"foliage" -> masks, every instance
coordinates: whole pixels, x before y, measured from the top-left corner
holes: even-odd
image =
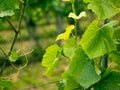
[[[103,57],[103,59],[106,54],[110,57],[106,59],[109,61],[109,59],[119,65],[120,54],[116,46],[115,40],[119,40],[119,36],[117,31],[115,31],[115,26],[117,26],[118,22],[119,21],[113,20],[109,21],[111,22],[106,22],[102,25],[99,25],[99,22],[104,19],[105,22],[107,20],[105,19],[110,19],[114,16],[120,12],[119,6],[120,4],[119,0],[116,1],[112,0],[83,0],[85,4],[86,2],[87,4],[87,8],[92,10],[96,15],[96,17],[94,21],[90,24],[80,40],[79,42],[78,39],[78,35],[71,32],[74,30],[76,33],[76,25],[77,19],[81,19],[76,14],[75,8],[75,4],[76,0],[63,0],[68,3],[71,2],[73,13],[69,13],[71,14],[68,16],[73,18],[75,22],[75,25],[73,29],[71,26],[67,26],[65,33],[59,34],[56,40],[61,40],[62,38],[65,42],[66,43],[61,46],[62,47],[56,46],[60,48],[62,52],[59,58],[62,56],[67,57],[70,61],[69,67],[63,74],[63,79],[64,85],[63,83],[57,86],[62,90],[91,90],[91,88],[95,90],[119,90],[120,88],[120,80],[118,79],[120,75],[120,70],[118,66],[117,70],[114,66],[112,68],[108,67],[106,68],[103,66],[101,66],[101,57]],[[43,63],[46,62],[47,68],[51,68],[52,63],[51,65],[50,61],[54,61],[55,60],[57,49],[55,51],[56,45],[52,45],[52,49],[51,46],[47,48],[45,55],[49,56],[49,57],[43,57]],[[50,57],[54,57],[54,59],[50,59]],[[79,3],[80,5],[81,7],[81,3]],[[44,63],[43,66],[45,66]],[[72,28],[67,28],[70,27]]]
[[[103,0],[105,1],[101,0],[84,0],[85,3],[89,3],[88,6],[89,9],[93,10],[93,11],[97,16],[99,18],[104,19],[109,18],[113,16],[119,12],[120,10],[120,9],[115,7],[116,6],[112,6],[114,5],[114,0]],[[117,0],[118,5],[120,2],[120,1]]]
[[[17,61],[19,57],[18,53],[20,50],[20,49],[17,51],[13,51],[15,43],[17,39],[18,35],[20,32],[20,28],[23,17],[24,14],[27,1],[28,0],[21,1],[23,0],[18,1],[20,0],[0,0],[0,17],[5,19],[10,25],[13,30],[13,31],[15,34],[14,39],[13,37],[13,41],[11,45],[8,53],[6,53],[4,49],[3,49],[1,45],[0,48],[0,49],[3,54],[5,59],[4,59],[3,63],[4,62],[0,69],[0,77],[1,75],[0,80],[0,90],[10,90],[12,86],[12,82],[10,81],[6,78],[2,78],[2,74],[7,65],[9,65],[9,63],[16,68],[13,63]],[[19,9],[21,8],[21,11],[20,16],[18,22],[17,28],[14,27],[12,23],[9,19],[8,16],[12,16],[14,15],[15,9]],[[26,57],[26,53],[24,53],[23,56],[25,56],[26,60],[25,66],[24,64],[22,67],[18,68],[17,67],[18,71],[23,68],[27,65],[28,61]],[[20,7],[19,7],[22,3],[22,8]],[[21,37],[21,34],[20,35]]]
[[[9,16],[15,15],[14,14],[14,10],[19,8],[19,1],[17,0],[0,0],[0,17]]]
[[[9,80],[2,78],[0,78],[0,90],[10,90],[11,86],[12,86],[12,82]]]
[[[74,28],[74,25],[71,25],[66,28],[66,32],[62,34],[58,35],[57,39],[56,40],[56,41],[62,39],[67,40],[69,38],[70,34]]]
[[[43,57],[42,65],[47,68],[46,73],[48,76],[52,75],[55,68],[57,64],[61,57],[66,57],[68,58],[70,62],[69,67],[62,75],[63,79],[62,81],[57,83],[58,87],[59,90],[88,90],[92,89],[97,90],[120,90],[120,66],[119,68],[120,60],[119,62],[120,55],[120,51],[115,47],[119,44],[120,38],[119,36],[120,30],[115,30],[115,26],[117,26],[118,21],[115,20],[111,20],[112,17],[119,13],[120,11],[120,0],[63,0],[65,1],[70,4],[71,4],[72,11],[73,12],[69,14],[69,17],[74,19],[74,25],[71,25],[67,27],[65,32],[59,35],[56,39],[56,41],[60,40],[64,40],[65,42],[66,43],[61,46],[60,46],[56,44],[49,46],[46,50],[46,52]],[[0,17],[5,17],[8,22],[12,28],[15,34],[15,36],[11,46],[8,54],[6,54],[2,48],[1,46],[0,49],[4,55],[6,59],[2,67],[3,67],[0,71],[1,75],[8,61],[13,65],[12,62],[16,62],[17,61],[19,56],[17,51],[13,51],[14,46],[17,39],[17,37],[20,31],[20,27],[24,12],[27,1],[28,0],[0,0]],[[65,14],[64,9],[59,8],[61,5],[61,0],[55,0],[57,1],[51,3],[51,1],[49,0],[42,0],[44,1],[36,0],[29,0],[29,6],[31,6],[30,9],[36,7],[36,3],[39,7],[40,4],[40,9],[37,11],[45,11],[45,14],[40,14],[41,16],[47,14],[50,8],[53,12],[57,12],[57,14],[63,15]],[[89,25],[82,37],[82,38],[78,37],[77,32],[76,24],[78,20],[85,16],[85,12],[80,14],[78,13],[87,9],[85,8],[87,8],[93,11],[96,16],[95,20]],[[21,14],[19,19],[17,29],[15,29],[15,28],[9,20],[7,16],[13,16],[14,14],[15,9],[19,9],[20,4],[21,6],[22,4]],[[107,58],[108,61],[111,60],[111,62],[114,62],[118,65],[117,70],[115,66],[105,68],[104,66],[101,66],[101,57],[104,58],[104,55],[108,55],[109,58]],[[6,79],[0,78],[0,89],[5,90],[9,90],[12,86],[12,82]],[[112,21],[108,22],[104,22],[103,26],[98,23],[102,20],[106,21],[108,19]],[[20,69],[26,66],[27,62],[25,65],[20,68]],[[24,53],[25,58],[26,58],[26,54]],[[31,16],[33,14],[29,14],[31,18]],[[33,12],[32,10],[30,13]],[[75,33],[72,32],[74,31]]]
[[[9,60],[12,62],[16,62],[17,61],[19,57],[18,52],[14,51],[10,53],[12,54],[9,56]]]
[[[84,34],[80,42],[80,44],[83,49],[89,57],[90,58],[94,58],[104,55],[104,54],[112,51],[116,49],[115,46],[115,45],[112,38],[114,30],[113,31],[113,26],[116,25],[116,21],[112,21],[104,25],[100,28],[97,26],[98,20],[96,20],[92,22]]]
[[[43,60],[42,65],[46,67],[47,67],[47,75],[51,75],[55,66],[61,55],[61,48],[60,47],[56,45],[53,45],[49,47],[46,49],[46,52],[44,56],[43,55]],[[52,56],[52,57],[51,58],[51,56]]]

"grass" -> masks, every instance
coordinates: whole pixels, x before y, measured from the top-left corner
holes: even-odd
[[[15,69],[11,67],[7,67],[3,74],[3,77],[6,77],[12,80],[13,82],[13,86],[12,90],[21,90],[21,89],[33,86],[38,86],[42,84],[44,84],[58,80],[61,78],[61,74],[59,74],[63,71],[65,63],[63,62],[59,62],[63,64],[55,70],[55,73],[51,76],[53,77],[47,77],[45,73],[46,68],[42,67],[40,62],[34,62],[34,58],[33,58],[29,58],[31,62],[31,59],[32,59],[32,63],[31,63],[26,67],[18,73],[19,72]],[[40,39],[39,41],[40,45],[45,49],[48,45],[50,45],[54,42],[53,38],[55,38],[56,34],[55,35],[56,30],[55,26],[49,25],[48,26],[42,27],[37,27],[37,36],[38,34]],[[5,51],[6,52],[8,52],[12,41],[14,36],[14,34],[12,30],[3,30],[5,31],[0,31],[1,39],[5,41],[4,44],[2,41],[1,45]],[[22,51],[27,52],[31,51],[35,47],[35,43],[34,40],[30,39],[28,33],[25,29],[22,29],[21,32],[22,32],[23,40],[23,44],[21,49],[21,53]],[[52,84],[36,88],[28,89],[29,90],[57,90],[56,83]],[[17,41],[15,45],[14,50],[18,50],[20,47],[21,43],[19,37],[18,37]],[[2,55],[4,54],[0,55],[0,56],[4,56]],[[26,39],[27,38],[29,39]]]
[[[8,76],[7,77],[12,79],[13,83],[13,87],[12,90],[21,90],[27,88],[29,88],[33,86],[38,86],[37,88],[25,89],[28,90],[57,90],[57,88],[56,83],[49,84],[44,86],[40,86],[40,85],[50,83],[48,82],[53,82],[61,79],[62,78],[61,75],[62,72],[65,71],[66,67],[67,67],[67,63],[66,61],[62,59],[63,60],[60,60],[52,76],[48,77],[46,75],[46,69],[42,66],[40,62],[38,62],[30,64],[18,73],[17,74],[17,69],[16,71],[12,71],[13,69],[9,67],[8,68],[4,74]],[[11,75],[10,68],[12,72],[12,73]]]

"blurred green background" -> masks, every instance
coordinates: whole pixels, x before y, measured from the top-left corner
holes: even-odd
[[[67,2],[63,2],[62,0],[28,0],[28,2],[23,20],[21,27],[21,31],[22,37],[20,35],[17,39],[17,41],[15,45],[14,50],[16,50],[20,49],[20,53],[22,54],[23,52],[28,53],[26,52],[31,52],[31,53],[27,55],[29,62],[27,66],[23,70],[18,73],[17,74],[18,71],[11,66],[8,66],[6,70],[5,70],[3,74],[5,78],[6,77],[11,78],[13,81],[13,89],[11,90],[20,90],[28,87],[35,86],[51,82],[52,81],[60,80],[61,78],[61,72],[62,72],[67,69],[67,65],[70,63],[65,59],[67,58],[62,58],[60,62],[57,66],[55,72],[52,76],[53,77],[47,77],[45,73],[45,68],[41,66],[41,61],[46,48],[54,43],[61,43],[59,42],[55,42],[55,40],[58,34],[62,33],[69,24],[73,24],[74,23],[73,19],[69,18],[68,17],[69,13],[72,12],[71,8],[71,4]],[[0,18],[0,44],[3,48],[5,52],[9,52],[9,49],[11,44],[14,37],[14,33],[7,21],[3,18]],[[77,24],[77,29],[80,37],[82,35],[84,31],[90,23],[95,17],[95,16],[92,12],[87,10],[86,8],[86,4],[81,0],[75,0],[76,12],[78,16],[80,12],[85,11],[86,11],[87,15],[87,17],[80,19]],[[37,88],[32,88],[27,90],[57,90],[57,88],[56,84],[51,84],[49,85],[41,86]],[[10,17],[8,17],[14,26],[16,27],[18,22],[20,11],[16,10],[14,16]],[[18,67],[24,64],[25,62],[25,57],[20,57],[14,64]],[[4,59],[3,55],[0,51],[0,66],[2,66]],[[113,18],[117,18],[119,21],[120,19],[120,14]],[[80,3],[82,3],[81,5],[80,7]],[[22,42],[21,41],[22,38]],[[22,47],[21,46],[22,43]]]

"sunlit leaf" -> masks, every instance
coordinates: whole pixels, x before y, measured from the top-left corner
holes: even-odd
[[[55,66],[56,66],[56,64],[59,59],[61,55],[61,49],[58,45],[54,44],[55,45],[49,46],[46,50],[46,52],[43,57],[42,61],[42,65],[46,67],[47,67],[47,74],[48,76],[52,74]]]
[[[8,16],[12,16],[14,14],[14,10],[17,9],[18,9],[19,5],[19,1],[17,0],[0,0],[0,17]]]
[[[80,43],[80,44],[85,52],[89,57],[90,58],[94,58],[104,55],[104,54],[112,51],[116,49],[114,42],[112,38],[114,30],[113,31],[113,26],[117,24],[117,21],[111,21],[111,22],[106,24],[102,27],[100,28],[97,26],[98,20],[96,20],[92,22],[83,35],[81,40]]]
[[[63,39],[66,40],[69,38],[71,31],[76,27],[73,25],[71,25],[67,27],[65,32],[59,35],[58,36],[56,39],[56,41]]]
[[[81,48],[78,48],[75,53],[73,57],[69,68],[69,72],[70,76],[71,76],[85,89],[89,88],[89,87],[97,82],[101,79],[101,76],[96,73],[95,69],[95,65],[92,59],[91,61]]]
[[[9,60],[12,62],[16,62],[18,60],[19,56],[17,51],[12,51],[10,57],[9,55]]]
[[[77,16],[75,13],[71,12],[68,17],[70,17],[74,19],[81,19],[82,17],[86,17],[86,13],[84,11],[82,12]]]
[[[76,42],[74,38],[70,38],[70,40],[69,38],[63,47],[63,51],[64,55],[70,58],[71,59],[75,50],[76,50],[77,44],[76,46]]]
[[[67,2],[71,2],[71,0],[63,0],[61,1]]]
[[[88,9],[90,9],[99,17],[97,18],[101,18],[104,19],[109,18],[117,14],[120,10],[117,9],[120,9],[114,6],[113,5],[113,0],[88,0],[84,0],[85,3],[88,3]],[[117,1],[120,3],[120,1],[118,0]],[[117,0],[114,0],[115,1]]]

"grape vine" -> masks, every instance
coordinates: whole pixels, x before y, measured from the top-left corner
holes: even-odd
[[[47,68],[46,69],[46,73],[49,77],[50,76],[54,73],[54,70],[61,57],[67,57],[68,60],[69,58],[69,68],[65,71],[62,74],[62,80],[54,82],[49,83],[47,84],[56,83],[58,87],[58,90],[120,90],[120,48],[119,50],[120,44],[120,30],[119,21],[113,19],[114,16],[120,13],[120,0],[81,0],[82,3],[79,3],[79,7],[75,4],[77,0],[63,0],[64,2],[72,4],[71,5],[72,11],[68,16],[68,17],[73,19],[74,23],[74,24],[67,26],[65,32],[57,36],[55,43],[61,40],[65,40],[65,43],[60,46],[61,45],[54,44],[50,46],[47,48],[42,60],[42,65]],[[13,62],[17,61],[18,57],[20,57],[19,52],[19,50],[15,51],[13,49],[18,36],[19,35],[21,35],[20,30],[21,23],[22,21],[26,6],[28,0],[0,0],[0,19],[3,18],[7,21],[13,30],[15,34],[14,38],[9,51],[8,53],[5,52],[2,46],[0,46],[0,51],[4,54],[5,58],[2,68],[0,68],[0,76],[1,76],[7,64],[8,63],[12,64]],[[96,17],[95,18],[90,24],[85,31],[81,37],[78,35],[77,24],[80,19],[86,17],[88,13],[86,12],[90,10],[93,12]],[[6,78],[4,78],[0,77],[0,90],[9,90],[12,86],[12,82]],[[15,12],[16,9],[20,9],[21,13],[18,21],[17,28],[15,28],[9,19],[9,16],[13,16]],[[77,8],[76,10],[76,8],[84,6],[83,3],[87,5],[86,10],[81,10],[81,11],[78,16]],[[26,65],[28,61],[26,57],[26,53],[20,56],[25,56],[26,60],[26,64],[24,66],[20,67],[18,71],[26,66]],[[48,4],[43,0],[43,1],[46,5],[46,6],[50,4]],[[41,6],[44,11],[44,5],[41,5]],[[33,2],[35,2],[36,3],[37,2],[33,0]],[[98,23],[102,22],[102,24]],[[45,85],[41,85],[39,86],[43,86]],[[32,7],[32,2],[31,5]],[[46,12],[48,11],[47,9]]]
[[[19,54],[18,54],[20,50],[15,51],[13,50],[18,36],[19,34],[21,37],[21,33],[20,30],[22,29],[20,29],[22,21],[26,6],[27,2],[27,0],[1,0],[0,3],[0,17],[5,19],[9,24],[13,30],[15,34],[13,40],[11,44],[10,49],[8,53],[8,55],[3,48],[1,47],[3,46],[0,46],[0,50],[1,50],[5,57],[4,63],[3,64],[1,68],[0,69],[0,77],[1,75],[0,82],[0,90],[11,90],[12,84],[11,80],[8,79],[3,77],[2,76],[4,70],[9,63],[16,69],[18,69],[18,74],[19,72],[19,71],[27,65],[28,61],[26,57],[26,53],[24,53],[24,55],[26,59],[26,64],[23,66],[19,68],[18,68],[12,64],[14,63],[12,62],[16,62],[18,60],[19,56]],[[21,11],[17,26],[17,28],[15,28],[9,19],[8,16],[13,16],[14,14],[14,12],[15,10],[20,8],[20,4],[22,4],[22,8],[20,9]]]
[[[120,61],[120,52],[117,46],[119,46],[120,42],[119,43],[120,37],[120,36],[116,37],[116,28],[119,27],[118,23],[120,23],[116,20],[112,20],[112,16],[113,17],[120,12],[120,1],[118,0],[82,0],[87,4],[87,8],[93,11],[96,16],[96,17],[93,21],[87,28],[81,38],[78,36],[76,28],[76,24],[77,20],[82,18],[86,16],[86,15],[85,11],[81,12],[78,16],[76,15],[75,2],[77,0],[62,0],[68,3],[71,3],[72,11],[69,15],[69,17],[74,19],[74,25],[71,25],[67,27],[65,32],[61,34],[57,37],[56,41],[60,40],[64,40],[65,42],[66,43],[61,46],[60,46],[56,44],[52,45],[47,48],[42,61],[42,65],[46,67],[47,69],[46,73],[48,76],[52,75],[57,62],[59,62],[60,57],[65,57],[69,58],[70,62],[69,67],[66,71],[62,73],[63,82],[62,85],[58,85],[59,90],[120,90],[120,67],[119,69]],[[103,21],[103,25],[99,25],[99,21]],[[113,62],[116,66],[112,66]],[[120,32],[117,28],[117,33]]]

